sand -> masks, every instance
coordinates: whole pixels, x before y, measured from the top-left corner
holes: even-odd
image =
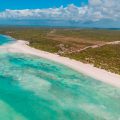
[[[97,80],[104,82],[113,86],[118,87],[120,88],[120,75],[115,74],[99,68],[94,67],[94,66],[89,64],[85,64],[81,62],[71,59],[54,54],[47,52],[35,49],[35,48],[30,47],[28,42],[27,41],[19,40],[13,43],[2,46],[0,46],[0,52],[3,51],[10,52],[14,53],[14,52],[29,54],[41,57],[47,59],[54,61],[58,63],[64,64],[65,65],[81,73],[91,77]]]

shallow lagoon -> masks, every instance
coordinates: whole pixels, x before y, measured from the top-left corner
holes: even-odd
[[[0,54],[0,61],[1,59],[0,66],[0,107],[1,105],[0,114],[0,119],[9,120],[12,118],[12,120],[16,120],[16,117],[19,117],[20,120],[28,119],[29,120],[74,120],[105,120],[103,119],[110,120],[118,120],[120,116],[120,90],[111,86],[105,84],[81,74],[78,73],[62,65],[40,58],[33,56],[18,54],[2,53],[4,54]]]
[[[0,120],[120,120],[120,89],[111,86],[79,73],[63,65],[41,58],[29,55],[8,53],[0,53]]]
[[[0,45],[2,45],[10,43],[14,41],[14,39],[8,36],[4,35],[1,35],[0,33]]]

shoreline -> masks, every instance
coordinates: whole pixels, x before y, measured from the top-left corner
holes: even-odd
[[[78,72],[93,78],[95,79],[111,85],[117,87],[119,87],[120,89],[120,75],[113,73],[107,71],[99,68],[97,68],[92,65],[83,63],[66,57],[64,57],[51,53],[36,49],[29,46],[29,42],[21,40],[18,40],[13,43],[8,44],[1,46],[0,47],[0,51],[3,51],[15,53],[20,53],[29,54],[44,58],[64,65],[77,71]]]

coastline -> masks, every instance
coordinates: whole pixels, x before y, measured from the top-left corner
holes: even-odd
[[[55,62],[60,63],[69,67],[70,68],[71,68],[81,73],[91,77],[95,79],[111,85],[117,87],[119,87],[120,89],[120,75],[115,74],[99,68],[97,68],[89,64],[86,64],[69,58],[60,56],[55,54],[43,51],[33,48],[29,46],[29,42],[21,40],[18,40],[13,43],[9,44],[8,44],[1,46],[0,47],[0,51],[2,50],[8,52],[17,53],[15,52],[29,54],[44,58],[50,60],[54,61]]]

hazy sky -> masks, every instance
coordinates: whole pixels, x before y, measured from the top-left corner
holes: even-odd
[[[118,26],[120,26],[120,0],[0,0],[0,20],[7,20],[11,19],[24,20],[36,20],[61,21],[71,21],[77,23],[95,23],[101,21],[104,26],[104,20],[106,24],[108,19],[110,25],[112,26],[117,25],[116,23],[118,23]]]

